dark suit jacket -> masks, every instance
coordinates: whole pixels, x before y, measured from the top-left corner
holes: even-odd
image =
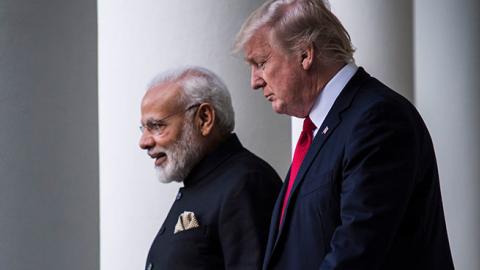
[[[207,155],[192,171],[184,182],[184,187],[179,190],[177,197],[155,239],[148,254],[146,269],[186,269],[190,270],[199,269],[211,270],[215,269],[261,269],[268,233],[268,229],[272,211],[276,198],[281,187],[281,180],[273,169],[265,162],[241,146],[237,136],[233,134],[215,150]],[[185,211],[193,211],[201,227],[183,231],[174,235],[174,229],[180,214]]]
[[[281,227],[277,226],[286,187],[284,186],[274,208],[263,269],[339,270],[414,269],[431,270],[453,269],[443,212],[436,161],[431,139],[424,123],[415,108],[405,99],[359,68],[359,69],[340,94],[315,137],[296,178]]]

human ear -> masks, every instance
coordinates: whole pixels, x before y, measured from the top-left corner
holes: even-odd
[[[315,54],[313,44],[311,44],[302,49],[301,54],[301,64],[303,69],[305,70],[309,70],[313,64],[313,62]]]
[[[212,132],[215,120],[215,111],[212,105],[208,103],[202,103],[199,107],[196,114],[196,123],[202,136],[207,136]]]

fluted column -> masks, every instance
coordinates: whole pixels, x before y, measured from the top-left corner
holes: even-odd
[[[241,56],[232,56],[231,52],[234,36],[250,12],[261,4],[261,0],[241,0],[229,1],[207,0],[170,1],[162,0],[116,1],[99,0],[99,72],[101,211],[101,246],[102,269],[142,269],[151,243],[172,204],[179,186],[175,184],[161,184],[156,181],[152,160],[138,147],[140,114],[140,102],[148,82],[157,72],[182,65],[200,65],[211,69],[222,77],[231,91],[236,117],[236,131],[246,147],[266,159],[283,175],[289,166],[290,143],[290,118],[276,115],[260,92],[251,90],[249,84],[249,71]]]
[[[475,0],[450,1],[446,0],[424,0],[415,2],[415,79],[415,96],[416,104],[428,126],[434,142],[438,163],[447,227],[455,265],[457,270],[469,270],[480,269],[480,258],[478,254],[480,247],[480,195],[480,86],[479,68],[480,64],[480,14],[480,2]]]
[[[79,270],[99,270],[99,200],[97,88],[97,44],[96,1],[89,0],[83,1],[64,0],[40,1],[0,1],[0,269],[31,270],[60,270],[64,269]]]

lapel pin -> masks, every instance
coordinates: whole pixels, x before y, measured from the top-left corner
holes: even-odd
[[[322,134],[324,134],[325,135],[328,131],[329,130],[328,126],[326,127],[325,128],[322,132]]]

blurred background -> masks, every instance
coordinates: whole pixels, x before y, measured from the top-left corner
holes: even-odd
[[[269,104],[260,93],[249,89],[249,68],[240,56],[231,53],[234,36],[249,13],[263,2],[258,0],[192,0],[176,1],[154,0],[120,1],[116,0],[54,0],[46,1],[24,0],[0,0],[0,269],[25,270],[91,270],[126,270],[143,268],[150,244],[161,225],[180,185],[159,183],[156,179],[152,160],[138,148],[140,109],[140,102],[148,82],[157,72],[186,64],[204,66],[222,76],[231,91],[236,115],[236,131],[245,146],[272,164],[283,178],[289,166],[291,154],[301,128],[299,120],[273,113]],[[331,7],[349,32],[356,50],[356,63],[410,100],[418,108],[430,131],[437,155],[447,226],[456,270],[480,270],[480,209],[480,108],[477,104],[480,100],[480,2],[476,0],[414,0],[396,1],[368,0],[330,0]]]

